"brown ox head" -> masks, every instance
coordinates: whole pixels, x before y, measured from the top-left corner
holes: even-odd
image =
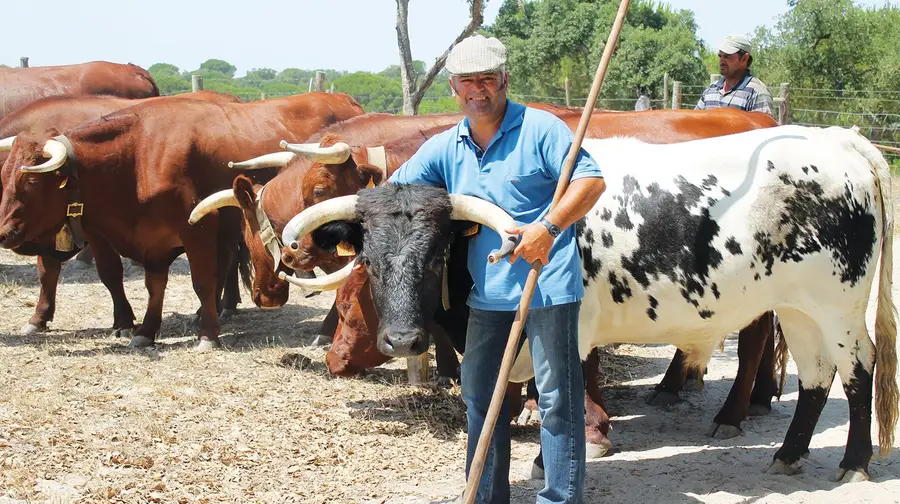
[[[337,250],[338,242],[330,243],[328,239],[322,240],[324,247],[318,247],[310,240],[304,250],[314,251],[301,260],[282,263],[282,243],[278,240],[287,221],[306,207],[336,196],[354,194],[366,185],[381,183],[382,170],[365,162],[365,149],[353,149],[334,135],[328,135],[317,144],[289,144],[282,142],[287,151],[269,154],[241,162],[228,164],[234,169],[253,169],[284,166],[283,170],[264,186],[254,185],[248,177],[239,174],[234,180],[232,189],[214,194],[200,203],[192,213],[190,222],[195,223],[208,213],[224,206],[240,206],[244,215],[244,235],[254,267],[254,277],[252,289],[254,303],[261,308],[281,307],[288,299],[287,283],[277,277],[278,272],[295,273],[300,277],[314,278],[313,267],[319,267],[329,273],[349,262],[349,257],[341,256]]]
[[[10,249],[18,247],[26,241],[37,241],[58,232],[65,222],[68,199],[66,187],[69,180],[69,174],[66,168],[67,152],[64,144],[52,138],[57,132],[51,131],[41,135],[26,133],[18,136],[0,140],[0,151],[9,151],[0,174],[3,191],[0,200],[0,246]]]

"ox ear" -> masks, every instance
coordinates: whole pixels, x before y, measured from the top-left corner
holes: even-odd
[[[382,169],[374,165],[366,163],[362,163],[357,166],[357,170],[359,175],[360,181],[362,187],[372,187],[380,185],[385,177]]]
[[[236,198],[243,209],[253,209],[257,200],[257,195],[253,187],[252,181],[247,177],[243,175],[238,175],[233,182],[233,190]]]

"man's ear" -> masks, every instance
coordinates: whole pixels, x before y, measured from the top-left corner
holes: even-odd
[[[451,91],[451,96],[455,98],[456,96],[457,98],[458,94],[455,88],[452,77],[449,77],[448,80]]]

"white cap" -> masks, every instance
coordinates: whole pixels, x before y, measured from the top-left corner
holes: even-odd
[[[743,51],[750,54],[751,49],[751,45],[748,39],[740,35],[727,35],[720,44],[718,50],[727,55],[733,54],[739,51]]]
[[[445,66],[450,74],[457,75],[465,75],[494,72],[498,71],[504,67],[507,59],[507,50],[501,41],[494,37],[489,38],[476,34],[465,39],[454,46],[447,58]]]

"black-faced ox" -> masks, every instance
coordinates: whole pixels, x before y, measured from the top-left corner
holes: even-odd
[[[706,363],[725,335],[743,327],[767,311],[777,311],[799,374],[800,388],[796,411],[784,440],[767,471],[788,475],[799,471],[836,371],[840,374],[848,400],[850,426],[846,450],[834,480],[847,482],[867,479],[872,450],[870,432],[873,386],[881,456],[891,452],[898,412],[898,389],[896,381],[896,319],[891,287],[893,222],[889,167],[878,151],[856,131],[787,126],[670,145],[651,145],[632,139],[584,140],[583,148],[602,163],[607,190],[580,225],[577,239],[583,258],[584,297],[578,329],[582,359],[596,346],[613,343],[674,344],[685,352],[686,365],[695,368]],[[316,279],[317,288],[335,287],[353,268],[365,267],[378,319],[378,349],[392,356],[409,356],[426,349],[430,330],[424,323],[441,298],[440,281],[452,208],[438,189],[388,185],[313,206],[297,216],[293,235],[284,234],[285,243],[328,222],[355,220],[362,232],[359,258],[340,272]],[[873,345],[866,330],[865,312],[874,279],[879,283]],[[510,379],[521,382],[533,376],[529,349],[522,348]],[[511,239],[497,237],[497,246]]]

